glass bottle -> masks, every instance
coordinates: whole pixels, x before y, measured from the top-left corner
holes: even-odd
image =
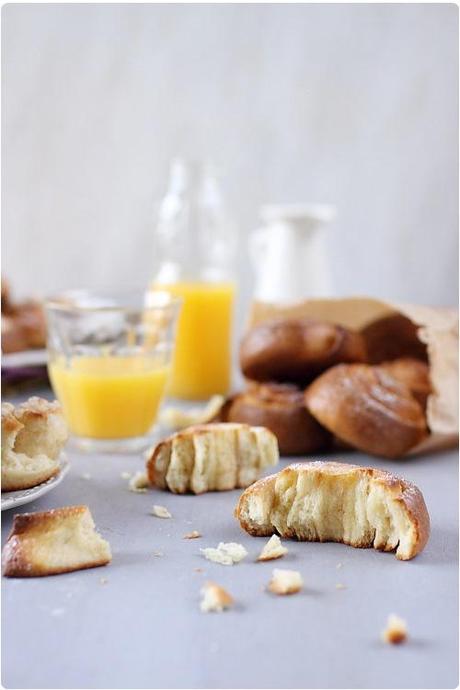
[[[168,191],[160,206],[155,235],[155,247],[156,269],[151,288],[166,290],[172,295],[181,297],[183,301],[178,324],[172,372],[168,393],[173,397],[185,399],[204,399],[214,394],[227,394],[231,385],[231,352],[233,311],[236,286],[232,276],[232,266],[235,244],[234,228],[227,217],[215,171],[211,165],[190,164],[180,159],[172,162]]]

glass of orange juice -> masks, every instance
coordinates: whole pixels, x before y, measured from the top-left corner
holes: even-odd
[[[49,374],[53,389],[62,406],[72,436],[79,447],[100,452],[133,452],[148,446],[170,374],[176,323],[181,303],[180,299],[162,291],[130,292],[114,296],[86,291],[73,291],[47,301],[46,307],[48,330]]]

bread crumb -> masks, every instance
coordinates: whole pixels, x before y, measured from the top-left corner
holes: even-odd
[[[389,615],[386,628],[382,631],[382,637],[383,641],[389,644],[399,644],[405,642],[407,638],[407,628],[406,621],[394,614]]]
[[[142,471],[138,471],[130,478],[128,486],[129,490],[135,492],[139,493],[143,493],[147,491],[149,484],[146,472]]]
[[[221,612],[233,606],[234,602],[233,598],[225,589],[213,582],[208,582],[201,588],[202,599],[200,606],[201,611],[206,612]]]
[[[336,569],[341,569],[343,567],[343,563],[340,562],[336,564]]]
[[[284,595],[297,593],[303,588],[303,582],[301,574],[297,571],[282,569],[274,569],[271,581],[269,582],[268,589],[273,593],[280,595]]]
[[[120,477],[124,480],[128,480],[131,478],[132,474],[131,472],[123,471],[122,473],[121,471]]]
[[[241,544],[235,543],[226,543],[220,542],[217,548],[208,548],[200,549],[206,559],[224,565],[232,565],[239,562],[245,558],[248,552]]]
[[[159,505],[153,505],[151,512],[152,515],[159,518],[166,519],[172,518],[172,516],[168,509],[166,507]]]
[[[194,573],[195,572],[199,572],[199,573],[203,572],[203,569],[202,568],[196,567],[197,568],[193,568]]]
[[[165,555],[164,554],[162,551],[154,551],[153,554],[153,556],[157,557],[161,557]]]
[[[81,478],[87,480],[91,480],[92,477],[91,474],[87,473],[83,473],[81,476]]]
[[[183,537],[185,539],[194,539],[202,537],[202,534],[196,530],[194,530],[190,532],[185,534]]]
[[[348,588],[342,583],[336,583],[335,588],[338,590],[342,590]]]
[[[216,395],[211,397],[204,407],[195,407],[185,411],[178,408],[170,407],[165,408],[160,415],[160,422],[166,426],[175,429],[182,429],[191,426],[208,423],[219,413],[225,400],[222,395]]]
[[[100,580],[100,584],[103,585],[107,584],[108,583],[108,579],[104,577],[101,577]]]
[[[279,536],[274,534],[265,545],[257,559],[257,561],[265,561],[277,559],[282,557],[288,553],[288,549],[282,545]]]

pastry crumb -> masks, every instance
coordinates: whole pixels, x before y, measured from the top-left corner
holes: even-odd
[[[172,515],[166,507],[159,505],[153,505],[151,512],[151,516],[152,515],[156,517],[164,519],[168,519],[172,518]]]
[[[198,567],[193,568],[193,571],[196,572],[200,573],[203,572],[203,569]]]
[[[343,567],[343,563],[340,562],[336,564],[336,569],[341,569]]]
[[[91,480],[92,476],[90,473],[83,473],[81,476],[81,478],[87,480]]]
[[[342,590],[348,588],[342,583],[336,583],[335,588],[338,590]]]
[[[129,490],[135,492],[139,493],[143,493],[147,491],[147,487],[149,486],[147,475],[144,471],[138,471],[130,478],[128,486]]]
[[[194,530],[190,532],[185,534],[183,537],[183,539],[194,539],[202,537],[202,534],[196,530]]]
[[[385,643],[392,644],[401,644],[407,640],[407,625],[405,620],[394,614],[390,614],[388,618],[386,627],[382,633],[382,638]]]
[[[288,549],[284,546],[282,544],[279,536],[274,534],[265,545],[257,559],[257,561],[266,561],[271,560],[278,559],[282,557],[288,553]]]
[[[232,565],[241,561],[247,556],[247,550],[240,544],[231,542],[229,543],[220,542],[217,548],[208,548],[200,549],[206,559],[223,565]]]
[[[124,480],[128,480],[131,478],[132,474],[132,473],[127,471],[123,471],[122,473],[121,471],[120,477]]]
[[[163,557],[164,555],[165,554],[161,551],[154,551],[153,554],[153,556],[158,557]]]
[[[108,579],[104,577],[101,577],[99,581],[101,585],[104,585],[108,583]]]
[[[303,580],[301,574],[297,571],[282,569],[274,569],[273,572],[272,578],[269,583],[268,588],[270,592],[280,595],[285,595],[298,593],[303,588]]]
[[[213,582],[208,582],[201,588],[202,599],[200,603],[200,609],[204,612],[221,612],[233,606],[234,602],[233,598],[225,589]]]

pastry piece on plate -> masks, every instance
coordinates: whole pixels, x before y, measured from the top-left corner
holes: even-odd
[[[293,538],[303,541],[338,542],[361,548],[371,547],[385,551],[396,551],[396,557],[401,560],[409,560],[422,551],[429,537],[430,523],[428,512],[422,494],[416,486],[386,471],[335,462],[324,462],[294,463],[276,474],[260,480],[244,491],[239,500],[235,513],[243,529],[253,536],[267,536],[277,533],[282,537]]]
[[[303,391],[293,385],[287,384],[259,384],[251,382],[247,391],[234,395],[225,403],[220,413],[221,421],[244,423],[256,426],[264,426],[273,432],[277,438],[281,456],[301,455],[315,452],[327,448],[331,441],[331,434],[315,420],[306,408]]]
[[[258,381],[275,381],[283,383],[289,382],[304,385],[328,368],[338,363],[347,362],[366,362],[366,351],[364,337],[360,334],[335,324],[307,319],[275,319],[260,324],[249,330],[243,338],[240,348],[240,362],[242,371],[245,377]]]
[[[2,403],[2,407],[1,486],[2,492],[26,489],[37,485],[47,480],[59,472],[59,456],[68,438],[68,431],[59,402],[50,402],[37,397],[32,397],[26,402],[16,407],[9,403]]]
[[[12,530],[4,547],[2,555],[3,575],[10,577],[28,577],[53,575],[105,565],[111,561],[110,545],[96,531],[94,522],[88,507],[81,505],[61,508],[45,512],[29,513],[15,515]]]
[[[217,423],[187,428],[169,437],[156,446],[147,461],[147,472],[149,480],[152,485],[178,493],[192,492],[196,494],[247,487],[259,477],[261,469],[278,464],[279,455],[277,440],[273,433],[263,427],[251,427],[244,424]]]
[[[401,457],[425,438],[428,432],[424,410],[406,385],[397,380],[380,367],[361,364],[353,365],[338,365],[328,370],[315,380],[306,390],[305,399],[307,407],[316,420],[341,440],[362,451],[383,457],[394,458]]]

